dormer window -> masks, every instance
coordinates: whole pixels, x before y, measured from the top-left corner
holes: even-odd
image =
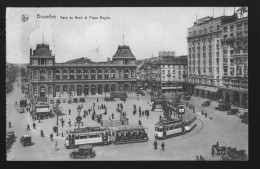
[[[124,55],[126,58],[127,56],[127,52],[125,50]]]

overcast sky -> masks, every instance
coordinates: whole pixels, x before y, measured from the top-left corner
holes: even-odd
[[[198,19],[208,16],[213,16],[213,7],[181,7],[139,8],[130,8],[125,8],[8,8],[6,12],[7,58],[7,62],[12,63],[29,63],[29,48],[35,49],[37,44],[44,42],[49,45],[56,57],[56,62],[61,62],[82,57],[87,57],[94,61],[105,61],[108,57],[112,58],[116,51],[118,45],[123,45],[123,34],[124,36],[124,44],[129,46],[133,54],[139,59],[147,58],[153,56],[158,56],[158,51],[175,51],[178,56],[187,54],[187,28],[191,27],[196,20],[196,13]],[[224,7],[214,7],[214,17],[222,16],[224,13]],[[234,7],[225,7],[225,15],[232,15],[234,11]],[[37,14],[44,16],[51,15],[56,17],[56,19],[37,19]],[[102,16],[111,18],[106,20],[98,19],[89,19],[89,15],[90,16],[98,17]],[[28,22],[22,22],[21,17],[22,14],[27,14],[29,18]],[[61,16],[66,17],[72,16],[74,19],[60,19]],[[81,19],[75,19],[75,16],[84,17]],[[99,52],[96,51],[99,46]],[[86,15],[88,19],[84,19]]]

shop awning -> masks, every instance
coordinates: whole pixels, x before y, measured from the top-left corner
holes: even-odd
[[[36,113],[45,113],[49,112],[49,108],[36,108]]]
[[[212,92],[216,92],[219,90],[217,89],[219,88],[206,86],[198,85],[194,87],[195,89],[208,91]]]

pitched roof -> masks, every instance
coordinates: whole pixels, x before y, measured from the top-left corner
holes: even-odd
[[[36,48],[37,49],[33,50],[33,55],[40,56],[52,56],[52,51],[50,49],[48,44],[43,44],[45,43],[41,44],[37,44]]]
[[[129,46],[124,46],[126,45],[121,46],[119,45],[117,50],[114,56],[113,55],[113,59],[116,58],[124,57],[131,58],[135,58],[135,57],[132,53]]]

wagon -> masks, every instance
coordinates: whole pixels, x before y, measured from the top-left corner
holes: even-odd
[[[78,103],[78,99],[76,98],[74,98],[73,101],[73,103]]]
[[[93,146],[91,145],[80,145],[79,148],[70,153],[70,157],[74,159],[90,158],[92,158],[96,156],[95,150],[93,150]]]
[[[246,153],[245,154],[245,150],[241,150],[237,151],[236,148],[234,148],[228,147],[227,149],[226,158],[228,158],[232,160],[240,160],[245,161],[243,160],[248,160],[248,157]]]
[[[81,102],[85,102],[85,98],[84,97],[80,98],[79,102],[80,101]]]

